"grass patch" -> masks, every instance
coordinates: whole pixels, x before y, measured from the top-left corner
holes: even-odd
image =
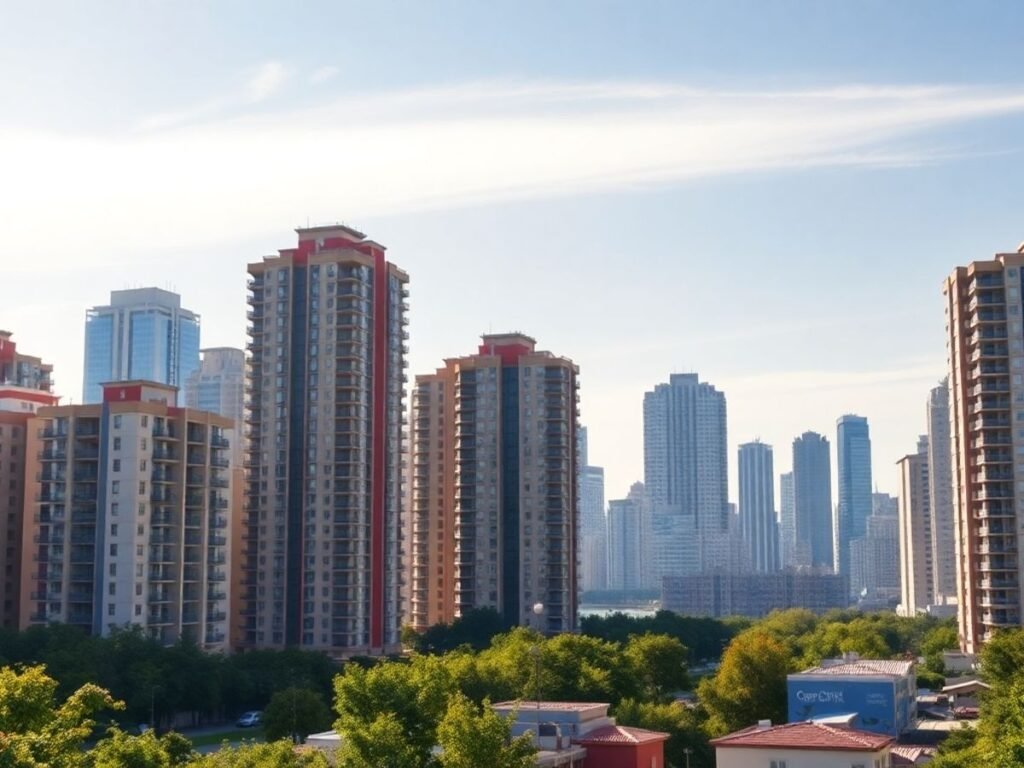
[[[243,728],[234,727],[217,732],[199,735],[194,737],[188,737],[194,747],[218,745],[225,741],[229,741],[234,742],[242,740],[254,740],[263,741],[263,733],[262,728],[257,727]]]

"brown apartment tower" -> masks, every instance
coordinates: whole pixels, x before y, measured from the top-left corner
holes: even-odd
[[[277,648],[290,646],[321,650],[338,656],[385,653],[399,649],[401,577],[401,504],[404,382],[407,348],[407,274],[385,259],[385,248],[354,229],[341,225],[298,230],[298,244],[249,266],[249,339],[246,522],[243,547],[243,590],[239,637],[243,646]]]
[[[1024,494],[1017,493],[1017,481],[1024,479],[1024,309],[1022,305],[1024,246],[1015,253],[996,254],[993,260],[975,262],[954,270],[944,284],[949,373],[955,548],[960,642],[965,651],[974,653],[1000,629],[1022,625],[1022,552],[1017,534],[1024,516]]]
[[[416,376],[412,412],[412,522],[411,624],[419,629],[455,618],[474,608],[496,608],[507,624],[532,626],[546,633],[571,632],[577,627],[577,436],[578,424],[577,369],[571,360],[538,350],[534,339],[519,333],[485,335],[477,354],[450,359],[435,374]]]

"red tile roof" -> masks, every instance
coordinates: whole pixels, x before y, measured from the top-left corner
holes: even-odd
[[[583,734],[575,742],[582,745],[599,744],[640,744],[668,740],[669,734],[642,729],[615,725],[609,725],[594,729]]]
[[[912,745],[898,745],[892,747],[891,751],[892,763],[893,766],[906,765],[917,765],[919,760],[923,757],[931,757],[936,753],[932,747]]]
[[[844,751],[878,751],[894,741],[891,737],[853,729],[835,727],[808,721],[776,726],[754,726],[711,741],[715,747],[772,748]]]

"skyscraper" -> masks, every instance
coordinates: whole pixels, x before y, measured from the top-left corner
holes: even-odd
[[[773,454],[771,446],[757,441],[740,445],[738,451],[739,483],[739,513],[742,535],[749,550],[753,570],[759,572],[772,572],[780,569],[779,558],[778,531],[774,501],[774,483]]]
[[[587,465],[583,467],[580,478],[580,581],[582,591],[607,589],[608,536],[605,508],[604,473],[603,467]]]
[[[509,624],[524,624],[549,633],[573,631],[577,626],[578,457],[577,369],[571,360],[537,349],[535,340],[520,333],[485,334],[476,354],[450,359],[433,374],[417,376],[413,398],[413,564],[411,597],[413,624],[417,627],[450,620],[476,608],[495,608]],[[538,603],[544,608],[538,616],[534,609]]]
[[[185,384],[185,401],[189,408],[206,411],[230,418],[236,425],[236,435],[241,436],[244,414],[245,362],[243,350],[228,347],[201,349],[201,364],[191,374]],[[243,440],[235,439],[232,452],[233,466],[242,466]]]
[[[93,307],[86,313],[83,403],[97,403],[102,401],[102,383],[127,380],[148,380],[181,388],[200,363],[200,323],[198,315],[181,307],[180,295],[156,288],[111,291],[110,305]]]
[[[32,515],[26,517],[22,556],[20,627],[56,622],[72,624],[99,636],[126,625],[140,626],[166,645],[187,637],[208,650],[228,651],[230,549],[227,536],[231,507],[230,445],[234,422],[214,414],[175,407],[175,388],[153,382],[131,381],[105,385],[103,404],[42,407],[29,422],[28,473],[36,482]]]
[[[21,603],[22,534],[26,507],[26,487],[36,476],[25,467],[31,458],[27,450],[30,419],[41,407],[57,405],[58,397],[51,393],[51,366],[43,363],[39,358],[19,353],[11,333],[0,330],[0,574],[4,574],[2,592],[0,596],[0,627],[17,628]],[[27,519],[32,520],[31,504]]]
[[[639,482],[633,484],[626,499],[609,501],[608,518],[608,588],[615,590],[635,590],[644,587],[644,562],[646,557],[643,532],[646,500],[644,484]]]
[[[872,513],[871,449],[867,418],[848,414],[837,419],[837,454],[839,497],[834,534],[837,572],[844,575],[850,575],[850,542],[865,535],[867,528],[867,519]],[[851,589],[855,586],[851,578]]]
[[[385,258],[385,248],[350,227],[338,225],[297,230],[298,244],[248,266],[250,358],[247,455],[249,463],[242,640],[249,647],[299,646],[340,655],[385,653],[399,648],[401,581],[401,490],[408,277]]]
[[[797,554],[794,485],[793,471],[780,475],[780,563],[783,568],[789,568],[798,565]],[[809,561],[805,564],[810,565]]]
[[[906,455],[897,462],[900,480],[898,497],[899,503],[899,555],[901,590],[900,610],[903,615],[912,616],[927,609],[934,601],[934,580],[933,539],[929,468],[930,447],[927,436],[921,436],[918,442],[916,453]]]
[[[1024,433],[1016,426],[1024,414],[1019,402],[1024,395],[1024,373],[1014,371],[1024,370],[1024,334],[1021,299],[1024,246],[1016,253],[998,253],[994,259],[956,268],[944,283],[951,418],[952,466],[959,633],[963,650],[974,653],[1002,627],[1020,627],[1022,618],[1021,566],[1018,533],[1021,523],[1018,507],[1021,498],[1014,479],[1024,470]]]
[[[653,568],[652,577],[657,585],[663,575],[701,571],[705,566],[705,551],[712,543],[728,534],[726,397],[711,385],[699,381],[697,374],[671,374],[668,384],[659,384],[644,396],[644,453],[645,487],[650,507],[651,525]]]
[[[864,535],[850,541],[850,590],[861,599],[863,607],[895,607],[900,595],[899,540],[899,520],[893,498],[885,494],[877,494],[881,502],[866,520]]]
[[[806,432],[793,441],[793,476],[796,531],[796,558],[803,552],[809,566],[830,569],[834,568],[832,518],[830,451],[828,439],[814,432]]]
[[[945,604],[956,600],[956,573],[953,484],[951,462],[949,389],[947,377],[931,390],[927,405],[928,441],[928,479],[929,507],[931,515],[931,557],[933,564],[933,579],[932,594],[935,602]]]

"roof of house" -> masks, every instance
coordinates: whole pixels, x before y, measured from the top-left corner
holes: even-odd
[[[963,693],[976,692],[990,689],[991,685],[979,680],[976,679],[972,680],[968,680],[958,683],[944,686],[942,689],[942,694],[955,693]]]
[[[664,741],[669,738],[669,734],[642,729],[617,725],[609,725],[599,727],[585,733],[573,741],[583,745],[606,744],[641,744],[659,741]]]
[[[889,736],[852,729],[836,727],[808,721],[775,726],[757,725],[711,741],[715,747],[780,748],[837,751],[878,751],[894,741]]]
[[[857,660],[852,661],[814,667],[791,677],[797,677],[804,675],[853,676],[903,676],[912,672],[913,662],[893,660]]]
[[[923,757],[929,757],[933,756],[935,752],[934,748],[917,745],[897,745],[892,747],[891,751],[892,765],[896,766],[901,765],[917,765],[919,760]]]
[[[597,708],[609,708],[609,703],[594,702],[570,702],[542,701],[539,705],[540,711],[565,711],[574,712],[585,711]],[[523,712],[529,712],[538,707],[538,701],[525,699],[500,702],[492,704],[492,708],[510,709],[517,709]]]

